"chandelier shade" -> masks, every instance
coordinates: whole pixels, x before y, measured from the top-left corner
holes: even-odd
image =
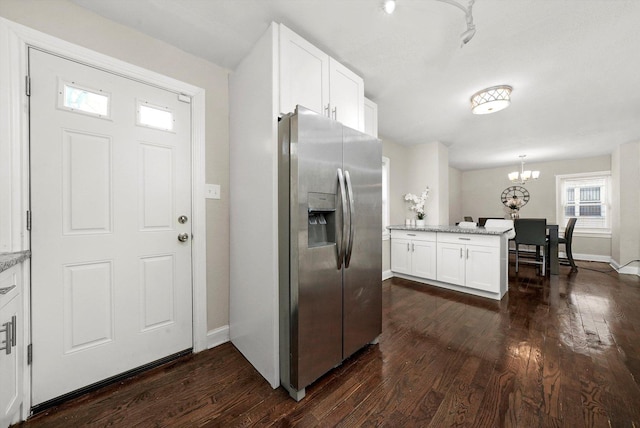
[[[490,87],[477,92],[471,97],[471,106],[473,114],[488,114],[497,112],[506,108],[510,105],[510,95],[513,87],[506,85],[500,85],[498,86]]]
[[[520,155],[521,161],[521,167],[520,171],[514,171],[509,173],[508,176],[509,179],[512,183],[524,185],[527,181],[531,179],[536,180],[540,177],[540,171],[524,170],[524,159],[527,155]]]

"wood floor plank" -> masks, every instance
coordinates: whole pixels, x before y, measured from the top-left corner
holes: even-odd
[[[307,396],[298,403],[291,399],[283,388],[272,389],[230,342],[177,360],[58,405],[18,425],[25,427],[288,427],[379,426],[400,427],[455,426],[466,427],[640,427],[640,278],[633,276],[595,272],[585,267],[607,271],[607,264],[579,262],[579,273],[569,274],[569,268],[561,267],[561,275],[543,278],[531,267],[522,267],[516,277],[511,266],[509,292],[502,301],[494,301],[396,278],[383,282],[383,331],[378,345],[368,346],[305,389]]]

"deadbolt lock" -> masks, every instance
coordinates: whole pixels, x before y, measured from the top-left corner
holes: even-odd
[[[184,224],[188,221],[188,217],[184,215],[182,215],[178,217],[178,221],[180,224]]]

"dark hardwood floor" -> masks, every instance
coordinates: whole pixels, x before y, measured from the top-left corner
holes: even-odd
[[[640,281],[639,277],[596,272],[586,268],[610,271],[607,264],[581,262],[579,273],[569,274],[569,267],[561,267],[561,275],[544,279],[536,276],[533,267],[522,267],[519,277],[511,276],[508,295],[497,302],[397,279],[383,282],[383,332],[378,345],[369,346],[308,388],[306,398],[297,404],[280,388],[273,390],[230,343],[179,360],[86,395],[35,416],[22,425],[26,427],[124,426],[219,427],[252,426],[356,426],[427,427],[463,426],[486,427],[640,427]]]

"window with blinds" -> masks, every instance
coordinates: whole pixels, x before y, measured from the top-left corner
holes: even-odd
[[[578,218],[575,228],[576,231],[610,233],[609,199],[610,189],[610,172],[599,172],[597,173],[562,175],[557,177],[558,209],[558,223],[561,227],[565,227],[570,217]]]

